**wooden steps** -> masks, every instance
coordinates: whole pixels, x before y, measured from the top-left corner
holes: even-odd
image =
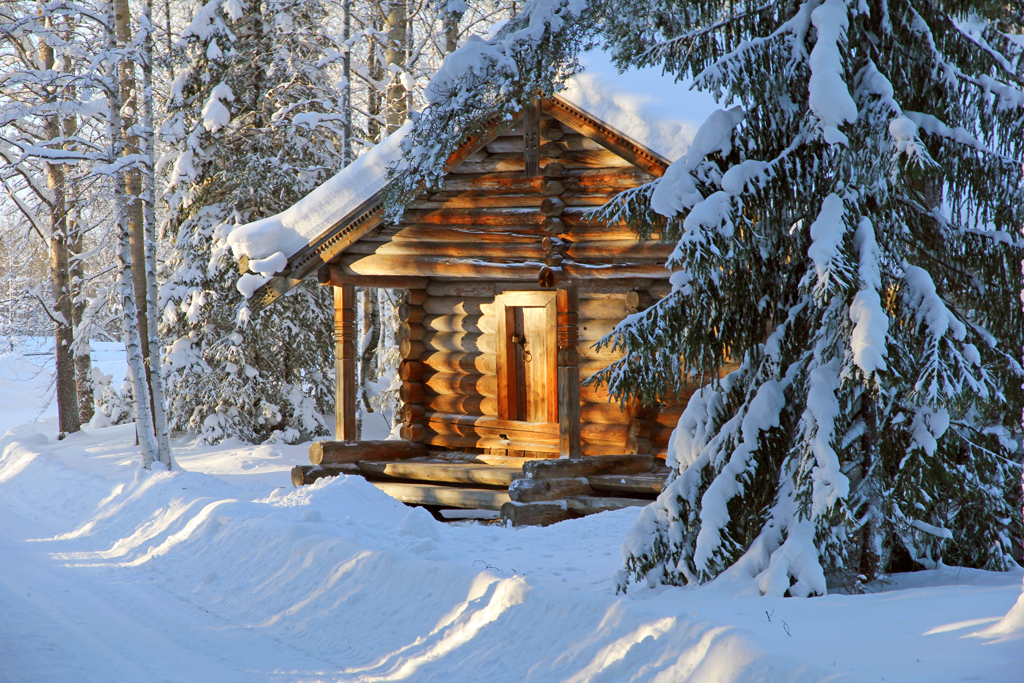
[[[293,467],[292,480],[295,486],[310,484],[320,478],[343,474],[362,476],[386,493],[407,504],[450,508],[501,511],[501,521],[514,526],[547,524],[599,512],[649,504],[661,490],[669,472],[662,462],[648,455],[629,454],[586,457],[578,459],[549,459],[455,452],[430,452],[405,446],[402,442],[363,442],[356,444],[333,442],[317,442],[310,447],[310,458],[315,465]]]

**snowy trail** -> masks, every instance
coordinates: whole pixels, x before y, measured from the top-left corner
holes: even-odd
[[[81,542],[67,539],[53,540],[53,532],[0,506],[0,679],[1,683],[88,682],[207,681],[231,682],[295,680],[297,670],[308,677],[323,669],[323,663],[292,647],[247,628],[228,623],[201,608],[170,596],[143,577],[104,568],[70,564],[53,559],[87,550]]]

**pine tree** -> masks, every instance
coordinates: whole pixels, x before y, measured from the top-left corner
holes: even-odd
[[[233,226],[286,209],[341,167],[343,130],[340,95],[325,74],[332,61],[340,57],[322,30],[323,9],[317,0],[213,1],[201,7],[181,37],[187,63],[171,87],[170,115],[160,130],[163,142],[174,148],[168,159],[170,181],[165,196],[171,210],[164,236],[175,245],[165,264],[160,306],[167,347],[165,369],[172,430],[188,431],[211,443],[230,436],[252,441],[281,438],[289,442],[328,432],[322,413],[329,412],[333,399],[331,336],[333,329],[329,291],[314,284],[304,284],[253,321],[236,284],[238,270],[224,241]]]
[[[990,569],[1014,567],[1010,549],[1021,543],[1019,426],[1022,370],[1016,359],[1024,339],[1020,301],[1024,214],[1024,42],[1020,35],[1024,12],[1008,2],[785,0],[780,2],[631,0],[603,3],[604,29],[620,64],[658,65],[737,106],[713,115],[699,131],[689,153],[656,182],[621,198],[605,212],[679,244],[671,260],[673,293],[613,336],[627,357],[602,376],[617,395],[653,404],[682,390],[684,380],[738,361],[739,369],[693,395],[673,437],[669,462],[677,471],[655,504],[644,510],[624,546],[626,565],[619,582],[686,584],[711,580],[727,569],[755,580],[763,594],[822,595],[828,577],[854,586],[885,572],[953,563]]]

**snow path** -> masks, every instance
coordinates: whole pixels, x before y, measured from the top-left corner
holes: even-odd
[[[251,629],[229,623],[202,608],[167,595],[144,576],[128,575],[108,568],[68,565],[53,558],[84,553],[86,545],[74,540],[52,540],[52,532],[0,505],[0,681],[7,683],[71,682],[136,683],[173,680],[234,682],[292,680],[283,670],[318,671],[324,663]]]
[[[175,441],[175,456],[185,471],[147,474],[139,471],[132,425],[84,431],[57,442],[53,405],[43,411],[47,371],[39,374],[38,356],[0,355],[0,683],[296,682],[525,683],[707,683],[834,681],[925,683],[970,680],[1016,683],[1024,670],[1024,627],[1012,625],[1005,634],[982,636],[1020,597],[1023,572],[998,573],[949,568],[894,577],[875,594],[799,599],[758,597],[748,584],[721,581],[696,589],[631,590],[627,597],[615,596],[611,575],[622,565],[617,548],[639,512],[634,508],[539,528],[508,529],[494,525],[437,523],[424,510],[407,508],[357,477],[341,477],[297,490],[289,487],[288,468],[307,461],[306,446],[226,444],[213,448]],[[113,345],[98,356],[108,373],[121,372]],[[41,413],[43,421],[14,426]]]

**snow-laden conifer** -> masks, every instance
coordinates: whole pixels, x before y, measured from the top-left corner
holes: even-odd
[[[341,167],[342,101],[326,70],[339,53],[333,52],[322,28],[324,11],[318,0],[214,0],[198,8],[178,47],[188,59],[171,88],[168,117],[161,128],[161,139],[173,149],[161,162],[170,180],[164,195],[171,209],[164,236],[175,245],[166,263],[159,307],[168,344],[165,362],[171,429],[191,432],[210,442],[231,436],[253,441],[279,437],[288,441],[328,432],[322,413],[330,411],[333,394],[331,344],[333,326],[329,290],[307,282],[253,320],[237,287],[238,269],[224,240],[234,225],[279,212],[299,199]]]
[[[604,3],[605,30],[621,64],[656,64],[718,95],[729,108],[711,117],[699,131],[689,153],[651,185],[623,196],[605,214],[675,241],[671,296],[619,326],[613,339],[628,355],[603,375],[616,395],[654,402],[688,391],[683,380],[738,363],[738,369],[694,394],[671,441],[669,458],[676,472],[656,503],[645,509],[623,547],[626,563],[619,587],[635,582],[682,584],[707,581],[727,570],[753,580],[766,595],[824,594],[829,576],[854,584],[885,572],[946,562],[999,570],[1012,566],[1011,548],[1021,542],[1019,421],[1022,407],[1020,354],[1024,330],[1019,299],[1024,215],[1024,47],[1021,10],[1011,3],[847,0],[759,2],[629,0]]]

